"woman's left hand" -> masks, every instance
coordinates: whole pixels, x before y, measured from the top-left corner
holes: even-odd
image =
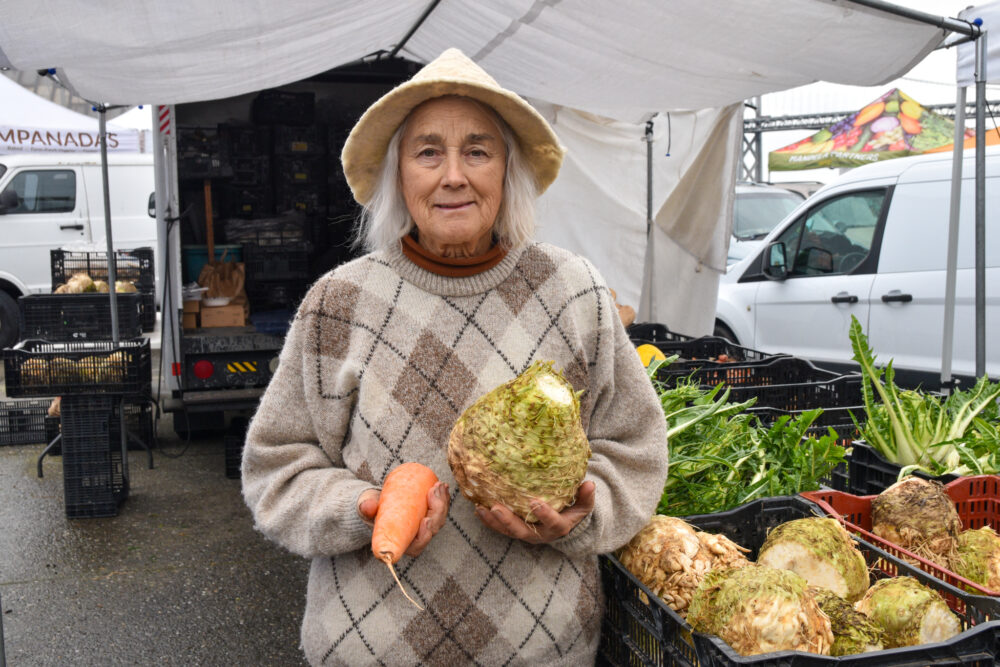
[[[540,520],[536,523],[528,524],[506,507],[496,503],[492,508],[477,507],[476,514],[483,523],[492,529],[506,536],[534,544],[549,543],[567,535],[577,524],[594,509],[595,483],[587,481],[580,486],[575,503],[561,512],[556,512],[549,504],[536,500],[532,505],[532,512]]]

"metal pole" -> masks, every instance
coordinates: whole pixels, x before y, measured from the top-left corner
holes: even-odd
[[[913,20],[932,25],[965,35],[974,36],[979,32],[978,28],[962,20],[931,14],[897,5],[881,0],[847,0],[851,3],[868,7]]]
[[[966,87],[960,86],[957,91],[954,137],[947,253],[942,348],[941,388],[948,393],[951,387],[952,373],[956,287],[957,255],[961,196],[965,119]]]
[[[754,151],[755,155],[754,174],[754,182],[759,183],[763,182],[763,162],[764,158],[762,150],[762,133],[759,129],[754,134]],[[762,98],[758,96],[754,98],[755,115],[758,119],[763,115],[761,106]]]
[[[119,334],[117,304],[117,299],[115,286],[117,278],[116,269],[116,258],[114,253],[111,218],[106,125],[106,105],[102,104],[98,106],[99,116],[99,132],[102,178],[106,244],[108,261],[108,279],[111,314],[112,340],[116,348],[119,342]]]
[[[647,171],[646,215],[647,229],[647,243],[643,266],[643,279],[642,302],[640,309],[647,321],[654,321],[653,312],[653,284],[652,273],[654,269],[653,224],[653,120],[651,119],[646,122],[644,138],[646,145]]]
[[[986,287],[985,274],[985,256],[986,246],[985,223],[985,121],[987,46],[988,31],[983,30],[976,41],[975,78],[976,91],[975,190],[975,338],[976,342],[975,357],[975,371],[977,379],[986,375],[985,291]]]
[[[99,133],[101,153],[101,161],[106,244],[107,252],[109,294],[111,313],[112,342],[115,349],[119,346],[119,332],[116,287],[117,278],[116,263],[113,241],[110,200],[106,122],[106,105],[101,103],[98,107],[99,115]],[[118,408],[120,431],[120,444],[122,456],[123,477],[127,468],[127,428],[124,407],[124,397],[120,397]]]
[[[2,596],[0,596],[0,667],[6,667],[5,651],[4,644],[3,613]]]

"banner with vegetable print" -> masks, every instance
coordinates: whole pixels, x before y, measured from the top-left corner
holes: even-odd
[[[873,162],[918,154],[953,142],[954,121],[929,111],[898,89],[892,89],[856,113],[800,141],[769,153],[769,170],[798,170],[822,167],[854,167]]]

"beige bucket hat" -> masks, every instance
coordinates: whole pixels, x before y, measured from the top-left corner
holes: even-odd
[[[446,95],[458,95],[473,98],[490,106],[506,121],[515,134],[522,152],[534,173],[540,195],[555,180],[562,162],[564,151],[550,125],[535,109],[515,93],[503,88],[487,73],[458,49],[452,47],[426,65],[409,80],[392,89],[368,108],[353,128],[345,143],[341,158],[346,178],[356,200],[363,205],[369,202],[391,137],[411,110],[426,100]]]

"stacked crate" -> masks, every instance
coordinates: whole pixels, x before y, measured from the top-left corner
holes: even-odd
[[[19,298],[21,342],[4,353],[4,374],[8,396],[40,402],[36,409],[47,408],[50,400],[36,397],[60,396],[61,446],[66,514],[68,518],[113,517],[128,493],[128,472],[121,439],[122,418],[131,437],[148,449],[153,437],[151,398],[151,356],[149,340],[142,337],[145,312],[142,308],[144,293],[116,293],[119,342],[113,342],[109,293],[31,295]],[[52,251],[52,275],[57,285],[76,273],[84,272],[94,278],[107,279],[108,265],[106,253]],[[152,296],[152,250],[116,252],[116,272],[120,280],[129,280],[141,288],[148,285]],[[39,425],[35,419],[31,424],[54,444],[56,433],[43,417]]]
[[[72,318],[67,322],[59,322],[46,319],[37,324],[43,328],[57,327],[54,331],[70,331],[79,338],[94,338],[94,333],[88,333],[96,328],[98,338],[111,336],[110,319],[110,310],[106,308],[101,313],[95,304],[107,302],[107,294],[78,294],[51,295],[51,309],[59,308],[61,316]],[[152,332],[156,326],[154,250],[148,246],[134,249],[115,251],[116,280],[132,282],[138,292],[141,332]],[[85,273],[95,280],[109,280],[108,255],[106,251],[81,251],[58,249],[51,251],[51,275],[53,292],[75,274]],[[130,293],[119,293],[119,329],[131,325],[131,312],[126,312],[131,306]],[[39,306],[32,312],[41,317],[49,317],[41,314],[45,307]],[[131,337],[131,332],[119,333],[122,338]],[[85,297],[91,299],[90,303],[74,299]],[[84,304],[95,308],[81,310],[80,306]],[[36,331],[31,337],[46,338]],[[87,326],[87,319],[95,320],[91,326]],[[36,326],[33,320],[28,327]],[[66,297],[57,300],[53,297]]]

